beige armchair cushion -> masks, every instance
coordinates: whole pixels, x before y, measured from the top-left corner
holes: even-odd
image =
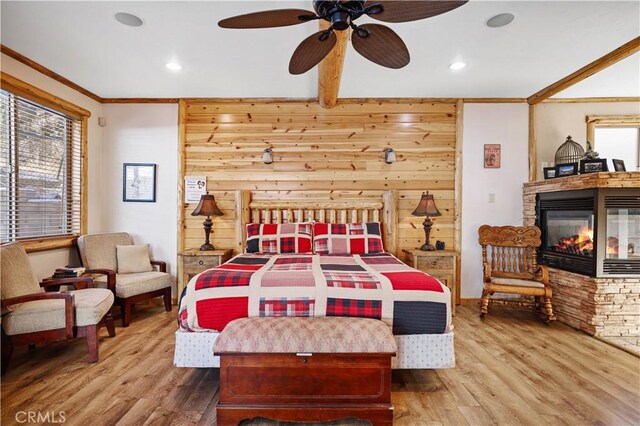
[[[45,300],[28,302],[12,306],[12,311],[2,317],[2,327],[7,335],[13,335],[65,328],[65,304],[63,299],[57,300]],[[97,324],[113,305],[114,297],[111,291],[104,289],[84,289],[69,292],[74,295],[75,320],[75,326],[83,326]]]
[[[77,242],[81,258],[83,265],[89,269],[110,269],[116,272],[118,267],[116,249],[116,245],[129,245],[133,244],[131,236],[125,232],[119,233],[95,234],[84,235],[78,238]]]
[[[117,272],[121,274],[145,272],[153,271],[149,255],[149,244],[144,244],[140,245],[116,245],[117,262],[118,266]]]
[[[2,300],[25,295],[43,292],[26,253],[23,247],[20,243],[11,243],[0,247],[0,282],[1,296]]]
[[[140,294],[173,286],[174,278],[171,274],[155,271],[150,272],[124,274],[116,273],[116,296],[120,298],[126,298]],[[102,275],[94,278],[94,283],[102,287],[106,287],[107,283],[107,275]]]

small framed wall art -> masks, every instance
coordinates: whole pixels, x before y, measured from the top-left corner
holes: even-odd
[[[606,159],[591,159],[589,160],[582,160],[580,163],[580,173],[583,174],[587,173],[604,172],[608,171]]]
[[[123,163],[123,201],[128,202],[156,202],[156,164],[146,163]]]
[[[578,171],[578,162],[573,163],[557,164],[555,166],[555,178],[567,176],[576,175]]]
[[[484,168],[501,168],[501,144],[484,144]]]
[[[616,159],[612,159],[613,164],[615,172],[616,171],[626,171],[626,166],[625,168],[624,160]]]

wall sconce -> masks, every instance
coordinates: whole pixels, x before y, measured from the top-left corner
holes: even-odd
[[[395,162],[396,161],[396,157],[395,152],[393,148],[386,148],[384,151],[384,157],[385,161],[387,164],[391,164]]]
[[[265,164],[271,164],[273,161],[272,149],[268,148],[263,151],[262,159]]]

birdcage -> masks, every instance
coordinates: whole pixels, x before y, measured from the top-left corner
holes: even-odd
[[[572,140],[571,136],[568,136],[566,140],[557,150],[555,156],[555,164],[559,164],[576,163],[580,161],[585,155],[585,151],[583,147],[578,143]]]

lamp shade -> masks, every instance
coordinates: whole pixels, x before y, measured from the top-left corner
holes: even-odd
[[[193,216],[222,216],[223,214],[218,207],[216,203],[213,195],[206,194],[201,196],[199,203],[195,209],[191,214]]]
[[[433,195],[431,195],[427,192],[423,193],[419,203],[415,210],[412,213],[413,216],[441,216],[440,212],[436,207]]]

